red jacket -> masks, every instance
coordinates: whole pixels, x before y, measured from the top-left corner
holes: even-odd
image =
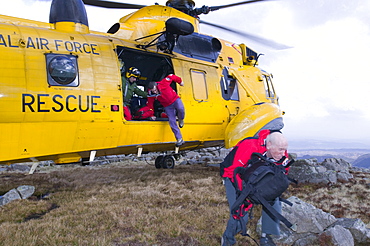
[[[158,89],[160,94],[157,96],[157,100],[162,104],[162,106],[166,107],[170,105],[175,102],[177,98],[180,98],[170,85],[171,85],[172,81],[173,81],[179,84],[182,82],[182,79],[175,75],[171,74],[166,77],[157,83],[157,87]]]
[[[133,117],[133,119],[146,119],[154,116],[154,104],[155,98],[150,96],[148,96],[146,106],[143,107],[138,110]]]
[[[220,172],[221,176],[226,178],[230,178],[232,182],[234,182],[233,178],[235,168],[240,167],[246,167],[251,157],[253,152],[257,152],[263,154],[266,152],[266,148],[265,139],[271,132],[270,130],[261,130],[258,134],[258,138],[247,138],[240,141],[227,156],[220,166]],[[287,158],[288,156],[287,151],[285,154]]]

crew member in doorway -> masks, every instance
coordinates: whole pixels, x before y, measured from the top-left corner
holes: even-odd
[[[184,85],[182,79],[178,76],[171,74],[158,82],[150,82],[148,86],[152,93],[158,94],[156,98],[163,106],[168,117],[170,126],[177,140],[176,145],[178,147],[184,144],[184,142],[179,126],[181,129],[184,125],[185,109],[182,100],[173,88],[170,86],[172,82],[175,82],[182,86]],[[176,120],[176,116],[178,120],[178,126]]]
[[[127,71],[124,77],[123,75],[122,78],[122,87],[123,91],[124,107],[124,116],[126,120],[132,120],[132,115],[130,109],[130,103],[133,96],[135,94],[144,98],[147,98],[147,92],[144,91],[139,88],[138,87],[136,83],[139,79],[141,75],[141,73],[138,69],[134,67],[130,67]],[[122,66],[121,69],[121,74],[124,75],[125,71],[124,70],[124,66]]]

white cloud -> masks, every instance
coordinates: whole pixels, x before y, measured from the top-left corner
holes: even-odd
[[[6,1],[2,2],[1,9],[0,13],[6,15],[22,18],[40,21],[47,22],[48,22],[49,18],[50,2],[42,1],[37,1],[17,0],[13,0],[11,1]]]

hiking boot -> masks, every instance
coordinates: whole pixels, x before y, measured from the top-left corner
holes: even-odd
[[[261,237],[260,240],[260,246],[276,246],[276,245],[270,235],[267,234],[266,237]]]
[[[179,127],[182,128],[183,128],[184,124],[184,120],[183,119],[179,119],[178,122]]]
[[[179,139],[178,139],[176,143],[176,147],[179,147],[185,143],[183,139],[181,138]]]

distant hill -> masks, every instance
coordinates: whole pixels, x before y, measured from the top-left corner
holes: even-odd
[[[310,155],[305,155],[297,157],[297,159],[309,159],[314,158],[318,160],[318,162],[322,162],[326,159],[329,158],[339,158],[339,157],[332,155],[315,156]],[[342,159],[344,159],[343,157]],[[346,161],[348,161],[347,159]]]
[[[353,166],[366,168],[370,168],[370,154],[364,154],[366,155],[362,155],[355,160],[352,164]]]
[[[305,149],[370,149],[370,143],[367,143],[355,141],[335,140],[324,140],[304,139],[296,139],[292,140],[289,140],[289,148],[302,150]]]
[[[347,161],[353,165],[358,158],[364,155],[369,154],[370,156],[370,142],[362,141],[335,140],[332,139],[328,140],[303,139],[296,138],[298,139],[289,139],[289,152],[297,155],[297,159],[305,159],[316,158],[320,162],[324,161],[327,158],[340,158]],[[356,166],[361,165],[364,167],[369,167],[369,161],[363,160],[362,159],[356,162]]]
[[[293,153],[297,155],[296,159],[306,159],[315,158],[320,162],[324,161],[327,158],[340,158],[354,165],[355,161],[362,156],[370,155],[370,149],[293,149],[289,148],[289,153]]]
[[[321,149],[319,150],[290,150],[290,153],[293,153],[297,155],[296,159],[309,159],[316,158],[319,163],[323,161],[328,158],[339,158],[344,160],[350,163],[355,167],[368,168],[370,169],[370,150],[366,150],[356,149],[350,150],[346,149],[346,150],[341,149],[335,150],[325,150]]]

